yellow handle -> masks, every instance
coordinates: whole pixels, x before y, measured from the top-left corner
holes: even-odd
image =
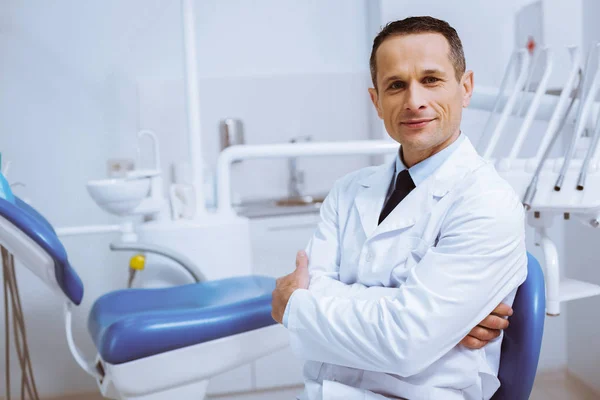
[[[129,267],[134,270],[139,271],[143,270],[145,266],[145,256],[141,254],[136,254],[131,258],[129,263]]]

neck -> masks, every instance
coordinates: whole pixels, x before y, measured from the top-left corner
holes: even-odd
[[[415,165],[428,158],[438,153],[449,146],[456,141],[460,134],[460,129],[459,129],[444,141],[432,147],[422,150],[418,151],[414,151],[409,148],[404,148],[406,147],[402,145],[400,155],[401,159],[407,168],[410,168]]]

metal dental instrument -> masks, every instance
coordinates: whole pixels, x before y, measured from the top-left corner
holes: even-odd
[[[597,150],[597,146],[600,139],[600,116],[596,120],[596,124],[590,145],[587,150],[580,172],[578,179],[577,186],[577,190],[583,190],[586,182],[587,176],[591,160],[595,157],[593,157]],[[591,98],[595,98],[595,93],[590,93]]]
[[[592,140],[585,157],[582,166],[578,180],[577,186],[577,190],[583,191],[584,188],[588,170],[589,170],[590,162],[592,158],[592,154],[594,153],[600,138],[600,118],[598,118],[596,124]]]

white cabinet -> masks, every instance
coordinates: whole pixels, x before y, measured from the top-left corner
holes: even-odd
[[[259,274],[276,277],[280,277],[294,271],[296,252],[305,248],[317,225],[319,218],[319,213],[260,218],[252,219],[250,223],[251,243],[253,262],[253,274]]]
[[[305,248],[316,227],[319,220],[319,213],[288,215],[250,219],[251,242],[253,262],[253,274],[280,277],[289,273],[295,269],[295,258],[297,251]],[[251,364],[240,367],[211,379],[207,394],[212,395],[236,392],[242,392],[302,384],[302,363],[295,357],[290,348],[286,348],[257,360]]]

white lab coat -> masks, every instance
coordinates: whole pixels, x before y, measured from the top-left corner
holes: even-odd
[[[512,304],[517,287],[525,280],[527,259],[524,238],[524,211],[516,193],[497,173],[492,165],[481,158],[467,138],[434,173],[412,191],[378,227],[378,218],[394,172],[394,163],[361,169],[337,181],[321,208],[321,221],[307,248],[311,279],[309,289],[296,290],[292,295],[287,323],[292,348],[297,356],[307,361],[304,366],[305,390],[301,398],[311,400],[371,400],[388,398],[429,399],[488,399],[498,388],[497,374],[501,340],[492,341],[484,349],[471,350],[457,344],[502,301]]]

